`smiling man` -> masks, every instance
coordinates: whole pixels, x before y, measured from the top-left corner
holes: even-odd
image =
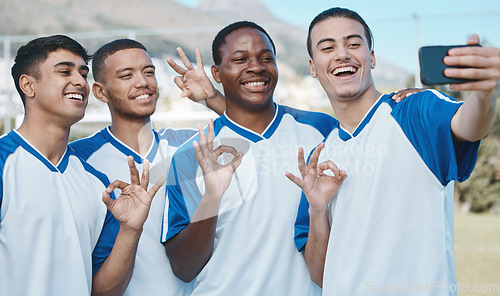
[[[12,76],[25,108],[25,116],[21,126],[0,138],[0,254],[0,295],[103,295],[122,295],[132,273],[137,245],[154,195],[163,183],[155,183],[147,193],[148,177],[148,165],[145,166],[142,180],[129,159],[129,167],[123,167],[131,184],[118,181],[109,184],[108,178],[77,157],[73,149],[67,146],[71,126],[84,116],[89,90],[87,79],[89,57],[85,49],[73,39],[62,34],[34,39],[19,49],[12,70]],[[115,200],[112,192],[116,187],[122,191],[120,197]]]
[[[145,161],[149,161],[152,180],[166,176],[173,153],[181,144],[194,135],[195,130],[166,128],[158,130],[152,128],[151,116],[155,111],[159,95],[154,65],[145,47],[137,41],[128,39],[118,39],[104,45],[93,55],[92,68],[95,80],[93,91],[96,98],[107,104],[111,114],[112,121],[111,125],[89,137],[74,142],[70,145],[82,158],[112,179],[126,180],[128,176],[124,173],[125,165],[124,160],[128,156],[133,156],[136,168],[141,169]],[[159,198],[153,200],[150,214],[144,225],[144,231],[139,242],[133,276],[124,295],[170,295],[174,296],[189,294],[191,285],[183,283],[174,276],[160,240],[163,212],[165,205],[165,186],[161,186],[158,194]],[[212,103],[222,103],[216,106],[224,106],[223,100],[219,97],[207,101],[209,107],[217,108]],[[205,100],[202,95],[189,97],[194,101]],[[220,115],[224,110],[218,110]]]
[[[214,39],[212,49],[214,63],[212,73],[215,81],[222,84],[226,101],[226,112],[214,122],[214,129],[209,125],[206,142],[203,131],[191,139],[200,143],[202,149],[215,144],[231,146],[244,155],[231,180],[221,179],[216,184],[223,187],[228,182],[227,190],[214,195],[202,178],[198,160],[206,165],[207,157],[196,158],[193,142],[187,142],[175,152],[169,174],[167,188],[170,206],[164,211],[169,227],[163,229],[163,241],[174,272],[178,277],[187,282],[195,279],[193,295],[320,295],[321,291],[311,280],[302,254],[295,251],[293,240],[293,227],[301,191],[286,179],[284,173],[296,165],[298,147],[316,145],[336,123],[335,119],[325,114],[297,110],[274,103],[273,95],[278,79],[274,44],[264,29],[252,22],[238,22],[229,25],[221,30]],[[217,179],[211,174],[206,174],[205,179]],[[224,164],[229,162],[223,155],[221,160]]]
[[[456,282],[454,261],[453,230],[453,181],[466,181],[474,168],[480,139],[486,137],[493,123],[496,100],[493,93],[500,75],[500,54],[497,48],[469,47],[452,49],[444,60],[447,65],[460,67],[444,71],[447,77],[475,80],[467,83],[450,85],[450,90],[471,92],[464,102],[458,102],[442,93],[432,90],[419,92],[397,104],[387,95],[382,95],[375,87],[371,72],[376,63],[371,32],[367,24],[356,12],[342,8],[331,8],[319,14],[310,24],[308,38],[311,74],[317,78],[324,89],[339,120],[339,125],[332,129],[324,140],[325,147],[318,161],[333,161],[341,169],[345,169],[348,177],[336,195],[324,187],[322,169],[311,166],[302,172],[302,179],[288,175],[304,192],[296,223],[296,245],[303,252],[314,281],[323,287],[323,295],[366,295],[372,293],[383,295],[403,294],[408,295],[456,295]],[[471,45],[480,43],[477,35],[472,35],[466,43]]]

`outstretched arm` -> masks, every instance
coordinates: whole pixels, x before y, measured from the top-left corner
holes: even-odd
[[[302,189],[309,203],[310,227],[307,242],[305,246],[304,257],[310,273],[311,278],[318,286],[322,287],[323,275],[326,254],[330,231],[330,226],[328,216],[328,206],[330,202],[336,195],[340,186],[347,176],[345,171],[339,169],[333,162],[329,160],[318,164],[319,155],[326,144],[321,143],[314,151],[309,160],[309,165],[305,164],[303,148],[299,149],[298,162],[302,180],[287,171],[286,175],[289,179]],[[334,177],[323,173],[327,170],[333,171]]]
[[[129,155],[128,161],[130,171],[131,183],[130,184],[117,180],[110,184],[103,193],[103,201],[106,205],[108,209],[120,223],[120,229],[117,236],[111,253],[98,271],[93,277],[92,286],[92,295],[122,295],[131,279],[138,242],[142,231],[143,224],[147,218],[152,199],[158,190],[166,180],[163,178],[156,182],[148,192],[147,188],[149,181],[149,164],[146,159],[144,163],[142,178],[140,180],[133,158]],[[110,194],[116,188],[121,189],[121,196],[117,199],[111,199]]]
[[[468,141],[473,142],[486,137],[493,125],[496,105],[496,99],[494,95],[494,91],[500,76],[500,50],[497,48],[489,48],[472,46],[450,49],[444,61],[447,66],[457,66],[465,68],[447,68],[444,73],[446,77],[472,79],[477,81],[456,84],[450,84],[449,89],[456,91],[471,91],[464,103],[459,109],[454,116],[451,123],[451,128],[456,141]],[[479,44],[479,36],[473,35],[467,40],[467,45]]]
[[[199,102],[203,104],[220,115],[222,115],[226,108],[224,96],[219,91],[215,89],[204,70],[201,54],[197,47],[196,52],[197,68],[194,68],[182,49],[178,46],[177,51],[179,56],[184,64],[185,68],[175,63],[174,59],[168,58],[167,61],[171,68],[181,76],[176,76],[174,79],[175,84],[182,90],[181,96],[186,97],[195,102]]]
[[[174,274],[180,279],[185,282],[190,282],[198,274],[208,261],[212,253],[220,205],[222,196],[229,186],[234,172],[241,162],[242,158],[242,153],[237,153],[233,147],[225,146],[222,145],[214,150],[213,145],[214,131],[213,124],[210,120],[206,138],[202,126],[199,127],[200,142],[193,142],[197,160],[203,172],[205,187],[205,192],[188,226],[183,229],[176,235],[170,239],[165,244],[165,251],[170,261]],[[228,165],[222,165],[217,162],[217,158],[224,153],[232,153],[235,157]]]

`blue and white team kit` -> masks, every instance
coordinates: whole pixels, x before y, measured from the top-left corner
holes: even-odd
[[[98,170],[106,174],[110,180],[122,180],[130,183],[130,176],[127,161],[127,156],[133,156],[137,168],[141,173],[143,163],[146,158],[150,163],[150,185],[152,185],[159,179],[166,176],[174,151],[183,143],[195,134],[196,130],[188,129],[181,129],[177,130],[171,129],[153,130],[153,139],[150,148],[145,157],[142,156],[114,136],[108,127],[88,137],[74,142],[69,145],[77,152],[77,154]],[[155,295],[170,296],[189,295],[192,284],[183,283],[173,274],[163,246],[160,241],[163,213],[165,205],[165,186],[162,186],[153,199],[148,217],[143,227],[143,231],[139,241],[133,275],[124,295],[128,296],[137,295]]]
[[[341,169],[345,169],[348,177],[341,186],[329,209],[331,228],[326,258],[323,282],[323,295],[457,295],[454,259],[453,226],[453,199],[452,192],[453,180],[464,181],[471,174],[477,158],[479,142],[454,143],[451,128],[451,119],[462,104],[436,91],[424,91],[415,94],[398,103],[393,102],[388,95],[383,95],[372,107],[352,134],[337,125],[324,140],[326,144],[319,161],[332,160]],[[309,228],[308,203],[303,195],[295,227],[297,248],[303,251]]]
[[[109,182],[107,178],[77,157],[69,146],[58,164],[54,165],[16,131],[12,131],[0,137],[0,295],[90,295],[93,276],[110,253],[119,228],[119,222],[110,214],[102,200],[102,194]]]
[[[241,165],[237,168],[228,188],[222,197],[216,229],[214,247],[211,257],[194,281],[194,295],[321,295],[321,289],[312,282],[303,255],[296,250],[293,242],[294,232],[293,226],[296,216],[301,193],[299,188],[285,177],[285,172],[289,171],[298,174],[297,157],[299,147],[311,149],[323,139],[336,123],[334,118],[325,114],[297,110],[281,105],[276,105],[276,112],[272,121],[262,134],[258,134],[236,123],[224,114],[214,121],[215,136],[214,148],[221,144],[232,146],[244,154]],[[187,226],[203,195],[203,177],[194,152],[191,140],[179,148],[174,155],[167,182],[168,206],[165,210],[165,222],[162,241],[169,240]],[[197,134],[192,140],[200,140]]]

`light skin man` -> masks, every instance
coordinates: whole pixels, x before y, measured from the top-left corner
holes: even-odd
[[[313,280],[323,287],[324,295],[348,294],[355,295],[368,292],[382,292],[380,288],[395,282],[417,285],[427,282],[439,282],[443,287],[429,292],[438,295],[455,295],[451,288],[456,283],[453,253],[453,198],[447,193],[454,180],[463,181],[470,175],[474,165],[480,140],[486,137],[494,121],[495,99],[493,93],[500,75],[500,51],[495,48],[470,47],[451,49],[444,61],[447,66],[464,67],[444,70],[447,77],[477,80],[449,86],[452,91],[471,91],[463,104],[435,91],[420,92],[393,106],[375,87],[371,72],[376,64],[370,29],[356,12],[341,8],[333,8],[320,13],[310,25],[308,40],[311,73],[323,87],[339,120],[339,124],[314,152],[308,167],[305,163],[303,156],[299,157],[302,178],[287,174],[290,179],[302,189],[304,194],[296,225],[296,245],[303,252]],[[326,186],[323,161],[332,161],[341,168],[345,167],[348,177],[341,187],[337,195]],[[389,149],[373,158],[364,152],[341,155],[340,150],[356,148],[358,152],[371,147]],[[479,44],[479,36],[473,34],[467,41],[468,45]],[[356,170],[356,162],[370,165],[369,169]],[[381,174],[397,177],[393,180],[380,178]]]
[[[89,88],[87,77],[89,70],[87,63],[89,57],[82,46],[67,36],[57,35],[35,39],[19,49],[12,72],[15,83],[25,106],[25,118],[18,129],[1,138],[5,141],[11,141],[25,147],[27,153],[26,161],[32,161],[30,170],[37,173],[37,180],[46,180],[50,185],[37,194],[30,194],[30,190],[19,191],[14,200],[9,194],[18,190],[16,186],[4,179],[2,204],[9,207],[2,207],[2,238],[7,237],[12,229],[12,219],[17,204],[30,203],[31,196],[39,196],[45,201],[23,223],[19,233],[29,234],[32,228],[45,237],[36,242],[38,250],[31,254],[37,258],[32,260],[29,269],[49,276],[48,280],[32,277],[33,284],[28,284],[23,276],[24,285],[18,285],[16,275],[27,275],[29,271],[17,270],[24,267],[24,261],[30,259],[30,254],[17,254],[25,249],[15,245],[25,239],[21,237],[3,242],[2,254],[12,259],[17,258],[18,262],[8,266],[15,267],[1,287],[11,294],[22,288],[24,295],[59,295],[65,294],[122,295],[132,274],[137,244],[153,197],[165,180],[160,180],[147,191],[149,180],[148,167],[146,163],[141,177],[130,158],[128,164],[130,175],[130,184],[117,180],[110,184],[104,176],[76,157],[74,151],[67,146],[71,127],[83,117],[88,98]],[[96,183],[103,187],[102,199],[109,212],[95,196]],[[40,258],[51,258],[51,251],[57,252],[57,260],[53,258],[44,265]],[[2,155],[13,157],[22,150],[3,151]],[[121,196],[115,200],[112,193],[114,189],[121,189]],[[18,162],[8,170],[21,170],[22,162]],[[21,188],[38,188],[27,184],[19,184]],[[9,291],[10,285],[16,285],[15,290]],[[73,285],[71,290],[66,290],[68,285]],[[36,280],[42,280],[43,284],[37,284]],[[2,163],[9,163],[9,158]]]
[[[111,125],[91,136],[74,142],[70,145],[81,157],[110,178],[128,178],[123,173],[121,160],[132,155],[136,167],[140,169],[146,162],[150,161],[150,173],[158,178],[166,176],[173,151],[188,139],[194,135],[195,129],[152,129],[151,115],[155,112],[159,94],[154,65],[145,47],[137,41],[126,39],[117,39],[103,46],[94,54],[92,64],[95,81],[92,88],[95,97],[108,105],[112,120]],[[174,295],[189,294],[191,285],[182,283],[173,275],[162,245],[157,238],[161,231],[163,211],[165,204],[163,185],[158,194],[163,197],[153,201],[150,214],[144,225],[144,232],[139,243],[134,272],[125,295]],[[225,107],[224,100],[215,91],[209,95],[205,93],[198,93],[196,89],[189,87],[182,95],[188,97],[195,102],[204,101],[207,106],[222,113]],[[190,69],[197,70],[188,63]]]

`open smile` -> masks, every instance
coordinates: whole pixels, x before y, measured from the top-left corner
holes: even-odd
[[[74,100],[83,101],[84,99],[84,95],[80,93],[68,93],[70,94],[66,94],[65,97],[69,99]]]
[[[140,95],[133,98],[133,100],[145,100],[150,98],[150,95],[148,94],[142,94],[144,95]]]
[[[342,66],[334,69],[332,72],[333,75],[339,77],[348,77],[353,75],[358,72],[358,68],[353,66]]]

